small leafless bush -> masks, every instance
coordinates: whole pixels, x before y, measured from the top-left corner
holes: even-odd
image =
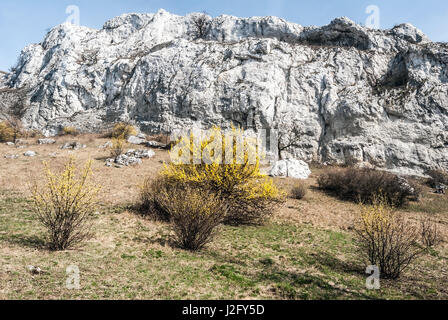
[[[144,180],[143,184],[140,188],[140,193],[139,195],[140,199],[138,209],[141,215],[150,217],[155,220],[160,221],[168,222],[171,218],[170,213],[165,210],[166,204],[167,202],[171,201],[169,195],[171,190],[177,189],[179,192],[179,188],[172,182],[170,180],[160,176],[159,176],[154,179],[148,177]]]
[[[405,220],[402,214],[396,211],[388,205],[386,198],[380,197],[373,201],[373,205],[362,205],[360,216],[355,224],[356,238],[358,245],[371,264],[379,267],[381,274],[383,278],[397,279],[406,268],[420,256],[424,253],[425,249],[417,243],[420,237],[418,228]]]
[[[299,200],[304,198],[307,192],[307,190],[303,183],[299,182],[300,183],[296,183],[291,190],[290,196],[294,199],[298,199]]]
[[[433,247],[439,244],[442,240],[441,236],[436,223],[430,218],[429,217],[421,220],[421,237],[423,245],[428,248]]]
[[[4,122],[0,122],[0,142],[14,142],[14,132],[12,128],[10,127],[6,121],[2,121]]]
[[[427,182],[428,185],[433,188],[436,188],[438,185],[443,184],[448,186],[448,173],[442,170],[431,170],[426,173],[430,176],[430,177]]]
[[[153,180],[147,178],[140,190],[140,202],[139,211],[143,214],[160,221],[171,222],[174,231],[176,236],[176,243],[181,247],[188,250],[199,250],[212,239],[216,227],[223,222],[227,214],[227,207],[224,201],[209,189],[203,188],[190,184],[177,182],[162,176],[160,176]]]
[[[205,13],[198,13],[193,16],[193,22],[195,29],[195,35],[196,39],[205,39],[208,34],[210,30],[210,17]]]
[[[165,203],[164,210],[170,214],[172,226],[176,236],[176,241],[179,246],[185,249],[194,251],[200,249],[206,244],[212,240],[215,230],[222,222],[227,213],[227,208],[224,202],[214,193],[200,188],[195,188],[191,186],[185,186],[181,192],[176,192],[171,189],[168,194],[170,201]]]

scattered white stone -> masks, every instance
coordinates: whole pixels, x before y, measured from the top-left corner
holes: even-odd
[[[84,145],[76,141],[72,141],[74,142],[68,142],[64,144],[61,148],[62,149],[68,149],[77,150],[81,149],[86,148],[86,145]]]
[[[24,153],[24,156],[29,157],[34,157],[38,154],[36,152],[32,151],[28,151]]]
[[[56,140],[49,138],[45,138],[43,139],[39,139],[38,142],[39,145],[44,145],[55,144],[56,142]]]
[[[128,150],[125,155],[129,157],[134,157],[142,159],[147,159],[151,158],[155,156],[155,152],[152,150],[143,150],[145,149],[136,150],[130,149],[132,150]]]
[[[154,141],[146,141],[142,144],[145,146],[151,148],[157,148],[162,149],[166,148],[166,144],[160,142]]]
[[[106,166],[111,167],[114,165],[115,167],[119,167],[139,165],[142,164],[142,159],[146,159],[151,158],[155,155],[155,152],[151,150],[137,150],[131,149],[126,152],[126,154],[119,155],[118,157],[114,158],[110,158],[106,160]]]
[[[128,143],[138,145],[144,144],[146,141],[146,139],[143,139],[136,136],[130,136],[127,141]]]
[[[9,159],[15,159],[19,158],[19,155],[13,154],[6,154],[4,157],[4,158]]]
[[[6,142],[6,145],[10,146],[14,146],[15,144],[12,142]]]
[[[285,160],[276,161],[270,171],[269,175],[275,177],[289,177],[299,179],[307,179],[311,173],[308,164],[301,160],[293,159],[289,159]]]
[[[98,147],[101,149],[105,149],[114,147],[113,146],[113,143],[110,141],[109,141],[104,144]]]
[[[27,269],[30,273],[34,275],[38,275],[42,273],[43,272],[41,268],[40,267],[36,267],[31,265],[29,265],[28,264]]]

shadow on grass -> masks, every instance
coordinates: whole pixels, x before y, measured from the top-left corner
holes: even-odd
[[[12,235],[9,235],[4,237],[0,237],[0,240],[13,245],[17,245],[33,249],[44,250],[48,250],[48,247],[44,239],[40,237],[36,236],[29,236],[21,234],[16,234]]]
[[[221,254],[215,251],[206,250],[201,253],[214,260],[215,264],[211,271],[225,277],[243,288],[261,286],[270,288],[270,293],[277,299],[301,300],[316,299],[330,300],[341,299],[374,299],[373,297],[355,290],[350,290],[342,284],[338,285],[332,282],[339,282],[330,275],[326,275],[325,270],[329,268],[334,272],[345,278],[345,276],[352,278],[359,278],[361,283],[366,280],[362,269],[354,263],[348,263],[333,257],[326,253],[320,254],[310,259],[309,265],[319,270],[319,274],[314,274],[307,272],[300,272],[300,266],[295,270],[276,263],[271,259],[262,259],[254,266],[248,265],[245,261],[227,254]]]
[[[332,283],[330,279],[325,279],[325,276],[316,275],[310,274],[306,272],[302,273],[283,269],[277,266],[273,266],[265,269],[257,274],[256,281],[264,282],[269,281],[272,285],[272,293],[277,297],[284,299],[300,299],[304,300],[315,299],[325,300],[348,299],[373,299],[373,298],[365,294],[351,290],[349,290],[343,286]]]
[[[364,265],[360,259],[356,259],[356,260],[352,262],[348,262],[341,260],[326,252],[320,252],[314,256],[313,260],[320,265],[327,267],[336,272],[350,274],[356,276],[364,276],[365,274],[364,270],[360,266]]]

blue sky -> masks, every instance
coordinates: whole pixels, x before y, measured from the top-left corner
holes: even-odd
[[[380,10],[381,28],[389,28],[398,23],[409,22],[421,29],[434,41],[448,41],[448,1],[442,0],[411,1],[407,0],[285,0],[164,0],[33,0],[0,0],[0,36],[2,40],[0,46],[0,70],[7,70],[15,63],[22,48],[31,43],[37,43],[41,41],[49,28],[64,22],[67,18],[66,7],[70,5],[77,5],[80,9],[80,19],[81,25],[96,28],[101,28],[105,21],[122,13],[135,12],[155,12],[161,8],[176,14],[183,15],[190,12],[201,11],[206,11],[213,16],[228,14],[245,17],[252,16],[276,15],[302,25],[326,25],[334,18],[340,16],[346,16],[359,23],[364,23],[368,15],[365,11],[368,5],[376,5]]]

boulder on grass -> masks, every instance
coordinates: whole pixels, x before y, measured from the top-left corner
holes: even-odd
[[[128,143],[138,145],[144,144],[146,141],[146,139],[140,138],[136,136],[130,136],[127,140]]]
[[[29,157],[34,157],[38,154],[36,152],[32,151],[28,151],[24,153],[24,156]]]
[[[307,179],[311,173],[308,164],[301,160],[293,159],[289,159],[285,160],[280,160],[274,163],[274,164],[270,171],[269,175],[273,177],[289,177],[297,179]]]

